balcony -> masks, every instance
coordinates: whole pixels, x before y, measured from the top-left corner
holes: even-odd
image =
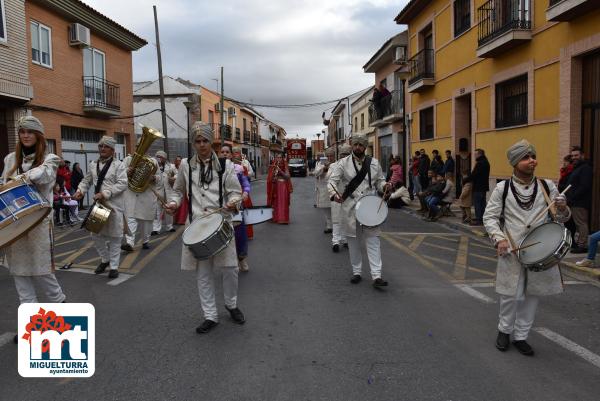
[[[585,14],[595,9],[600,8],[600,0],[549,0],[549,6],[546,12],[546,19],[549,21],[569,21]]]
[[[88,113],[107,116],[120,116],[120,89],[118,85],[97,77],[83,77],[83,87],[84,93],[83,110]]]
[[[240,128],[236,128],[235,133],[235,141],[238,141],[238,143],[241,139],[241,132]]]
[[[394,90],[387,96],[381,99],[380,105],[376,106],[373,102],[369,107],[369,126],[376,127],[387,125],[396,121],[400,121],[404,119],[403,98],[403,90]]]
[[[518,45],[531,40],[532,36],[531,29],[531,19],[530,4],[529,0],[490,0],[478,8],[478,43],[477,56],[485,58],[495,57]]]
[[[243,136],[243,142],[247,144],[248,143],[250,142],[250,132],[249,130],[245,130]]]
[[[410,66],[410,76],[408,82],[408,92],[419,92],[435,84],[434,75],[434,49],[423,49],[416,54],[409,60]]]

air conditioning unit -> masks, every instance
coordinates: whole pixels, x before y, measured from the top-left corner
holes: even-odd
[[[214,108],[215,112],[219,113],[221,111],[220,107],[220,103],[216,103],[214,106]]]
[[[405,64],[406,62],[406,47],[404,46],[399,46],[395,48],[395,53],[393,62],[396,64]]]
[[[81,24],[77,23],[71,23],[69,31],[69,44],[72,46],[79,46],[86,47],[91,45],[90,34],[90,29]]]
[[[236,115],[236,111],[235,107],[229,107],[228,110],[228,115],[231,117],[235,117]]]

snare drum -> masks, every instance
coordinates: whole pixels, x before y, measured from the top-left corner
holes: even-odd
[[[201,260],[209,259],[225,249],[234,237],[234,230],[230,223],[226,221],[221,214],[216,213],[211,215],[194,220],[185,230],[182,237],[183,242],[190,250],[196,259]]]
[[[95,233],[99,233],[108,221],[111,213],[112,209],[109,208],[98,202],[96,202],[90,209],[82,224],[81,228],[84,228],[89,231]]]
[[[388,207],[385,201],[382,202],[382,198],[376,195],[363,195],[357,202],[355,208],[355,212],[356,220],[362,225],[368,227],[376,227],[382,224],[387,219],[388,213]]]
[[[517,256],[522,265],[528,269],[534,272],[544,271],[554,266],[560,262],[568,252],[572,243],[572,238],[570,232],[563,225],[553,222],[548,222],[536,227],[530,231],[520,243],[519,248],[528,247],[517,252]],[[536,243],[536,245],[526,246]]]
[[[262,223],[271,220],[273,216],[273,208],[269,207],[261,206],[254,206],[256,207],[245,208],[242,212],[244,216],[244,220],[245,224],[250,225],[254,225]]]
[[[49,203],[34,186],[21,179],[9,182],[5,185],[0,186],[0,248],[7,246],[16,241],[36,226],[49,214],[52,209]]]

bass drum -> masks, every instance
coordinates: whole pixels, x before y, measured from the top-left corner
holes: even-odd
[[[356,220],[362,225],[368,227],[376,227],[382,224],[387,219],[388,213],[388,207],[386,202],[381,200],[383,199],[376,195],[364,195],[356,202],[355,211]]]
[[[243,209],[241,213],[243,214],[244,218],[244,223],[248,225],[254,225],[262,223],[271,220],[273,216],[273,208],[264,206],[256,206],[252,207]]]
[[[232,225],[220,214],[216,213],[195,219],[185,230],[182,237],[184,245],[188,247],[196,259],[201,260],[209,259],[225,249],[234,237],[234,231]]]
[[[544,271],[558,264],[566,255],[569,251],[572,244],[572,238],[570,232],[565,227],[558,223],[552,222],[548,222],[534,228],[526,235],[519,245],[519,248],[526,248],[517,251],[517,256],[522,265],[531,271],[535,272]]]

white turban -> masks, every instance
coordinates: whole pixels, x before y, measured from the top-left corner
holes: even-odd
[[[160,150],[156,152],[155,156],[158,157],[162,157],[166,159],[167,159],[167,155],[165,151]]]
[[[44,127],[40,120],[33,116],[25,116],[20,118],[18,122],[18,130],[25,129],[40,132],[43,136],[44,132]]]
[[[536,155],[536,151],[535,147],[526,140],[522,138],[522,140],[516,143],[509,147],[506,154],[508,159],[510,163],[513,167],[517,165],[527,154]]]
[[[366,135],[362,134],[353,134],[351,137],[351,142],[353,145],[357,143],[362,145],[365,147],[369,146],[368,145],[368,139]]]
[[[115,139],[113,137],[104,135],[99,141],[99,145],[104,145],[109,147],[113,149],[115,149],[117,143]]]
[[[212,143],[214,139],[214,132],[212,128],[209,124],[199,121],[195,121],[191,129],[192,134],[191,137],[191,141],[194,142],[198,136],[202,137]]]
[[[328,156],[334,156],[335,154],[335,150],[332,146],[331,148],[326,149],[325,153],[327,157]]]
[[[352,149],[350,145],[346,144],[344,144],[340,147],[339,152],[340,157],[347,156],[351,154],[352,153]]]

